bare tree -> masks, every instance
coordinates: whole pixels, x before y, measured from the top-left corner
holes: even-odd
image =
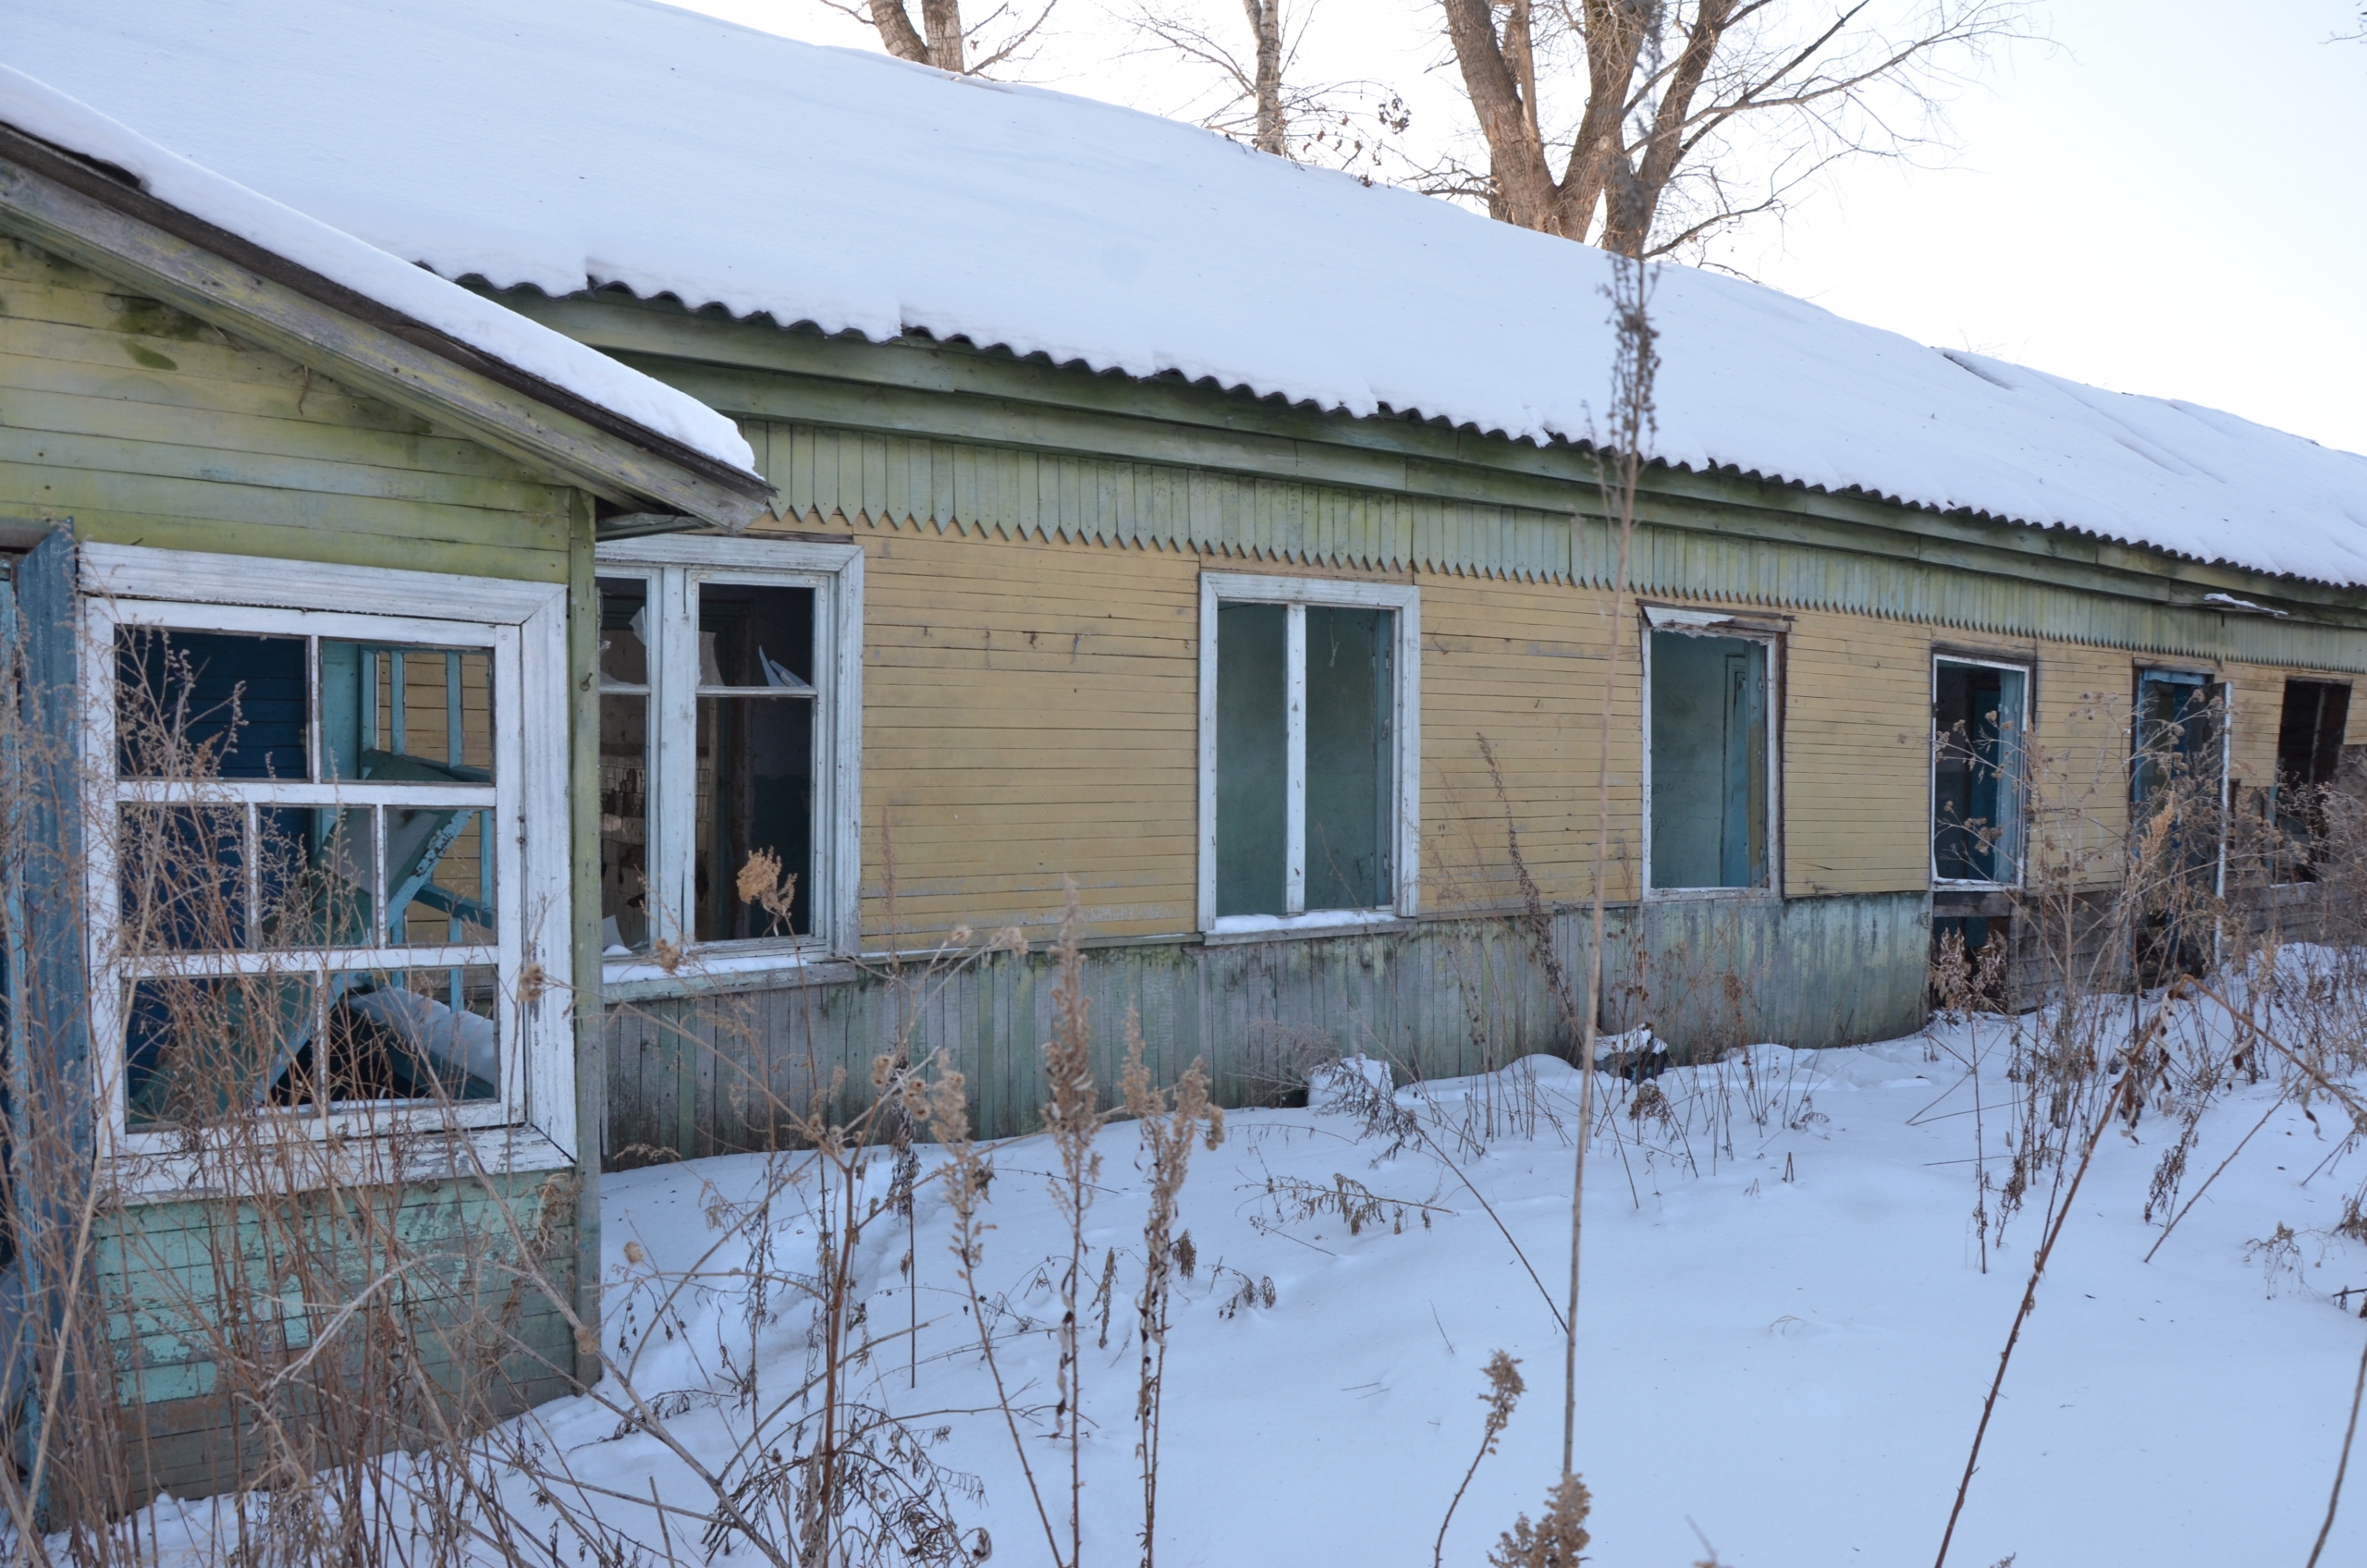
[[[916,30],[903,0],[821,0],[822,4],[876,30],[885,49],[898,57],[956,74],[984,75],[1012,59],[1032,42],[1058,3],[1047,0],[1031,14],[1006,1],[974,26],[964,27],[959,0],[920,0],[922,22]],[[970,59],[975,44],[993,29],[993,42],[977,49],[978,58]]]
[[[1401,98],[1384,86],[1366,80],[1309,84],[1298,79],[1296,68],[1315,4],[1293,7],[1286,21],[1282,0],[1240,0],[1249,32],[1247,53],[1238,53],[1220,33],[1218,24],[1190,0],[1137,0],[1127,16],[1150,53],[1168,55],[1202,68],[1208,88],[1175,113],[1264,152],[1300,162],[1320,162],[1353,170],[1378,167],[1386,140],[1405,130],[1411,118]]]
[[[2029,0],[1920,0],[1904,28],[1885,26],[1870,0],[1836,9],[1807,0],[1441,0],[1448,39],[1489,154],[1485,173],[1445,163],[1421,182],[1437,192],[1482,196],[1497,218],[1643,258],[1692,248],[1746,217],[1776,211],[1819,168],[1855,153],[1900,155],[1926,140],[1939,111],[1938,94],[2001,42],[2024,36]],[[1540,94],[1564,83],[1583,101],[1574,118],[1559,104],[1548,114]]]

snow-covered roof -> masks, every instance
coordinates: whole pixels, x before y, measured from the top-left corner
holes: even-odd
[[[726,465],[754,475],[753,450],[732,422],[696,399],[363,240],[174,153],[78,99],[5,63],[0,63],[0,123],[133,175],[149,195],[487,355]]]
[[[1585,437],[1601,415],[1613,348],[1602,252],[1508,227],[1428,198],[1263,157],[1197,129],[1055,92],[948,77],[880,55],[804,44],[635,0],[0,0],[0,55],[210,168],[439,274],[565,293],[602,284],[885,339],[909,328],[1141,375],[1170,372],[1363,414],[1389,408],[1526,438]],[[1760,287],[1673,266],[1660,279],[1659,458],[2146,544],[2189,557],[2344,584],[2367,584],[2367,460],[2193,404],[2116,394],[1971,354],[1945,354]]]

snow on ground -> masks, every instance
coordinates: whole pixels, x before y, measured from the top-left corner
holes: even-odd
[[[911,328],[1147,377],[1170,372],[1367,415],[1385,407],[1520,437],[1585,437],[1609,422],[1602,393],[1613,358],[1605,252],[1499,224],[1429,197],[1260,155],[1197,128],[1054,92],[940,73],[877,54],[810,45],[642,0],[0,0],[0,54],[187,158],[440,274],[565,294],[602,285],[885,340]],[[1699,470],[1720,467],[2140,542],[2200,557],[2354,585],[2367,580],[2367,461],[2189,402],[2122,395],[1968,353],[1941,351],[1731,277],[1671,265],[1658,276],[1657,455]]]
[[[1993,1017],[1876,1047],[1815,1053],[1760,1047],[1744,1065],[1673,1070],[1657,1084],[1695,1122],[1680,1139],[1617,1115],[1588,1163],[1579,1459],[1595,1498],[1593,1562],[1604,1568],[1694,1563],[1702,1532],[1733,1568],[1929,1562],[2043,1221],[2035,1199],[1982,1263],[1971,1224],[1976,1121],[2000,1152],[2006,1025]],[[1480,1433],[1482,1365],[1499,1346],[1520,1357],[1530,1390],[1456,1516],[1445,1561],[1476,1565],[1517,1511],[1535,1514],[1558,1462],[1562,1343],[1541,1292],[1463,1179],[1485,1197],[1556,1296],[1565,1269],[1571,1151],[1550,1120],[1570,1122],[1576,1073],[1539,1057],[1501,1074],[1398,1092],[1444,1148],[1497,1108],[1495,1136],[1452,1169],[1419,1145],[1385,1158],[1350,1116],[1284,1109],[1231,1112],[1221,1149],[1197,1152],[1181,1206],[1199,1262],[1177,1308],[1168,1371],[1160,1562],[1421,1564]],[[2367,1250],[2328,1235],[2362,1171],[2356,1158],[2324,1170],[2343,1121],[2321,1101],[2316,1120],[2280,1109],[2148,1265],[2144,1192],[2174,1122],[2157,1114],[2103,1140],[2016,1356],[1952,1561],[1964,1565],[2301,1562],[2324,1512],[2364,1331],[2334,1293],[2367,1284]],[[669,1430],[712,1464],[724,1449],[718,1347],[748,1342],[736,1278],[747,1250],[709,1227],[709,1207],[763,1185],[764,1157],[732,1157],[608,1176],[604,1186],[610,1348],[650,1328],[650,1280],[699,1268],[726,1293],[685,1303],[680,1332],[639,1341],[639,1387],[692,1393]],[[1134,1355],[1125,1308],[1143,1207],[1135,1123],[1102,1133],[1103,1190],[1087,1220],[1093,1278],[1110,1246],[1122,1257],[1108,1345],[1087,1353],[1086,1562],[1131,1562],[1140,1499],[1132,1451]],[[975,1410],[993,1403],[958,1295],[942,1196],[926,1185],[918,1207],[918,1304],[901,1293],[901,1225],[874,1231],[861,1259],[874,1333],[922,1316],[914,1390],[901,1341],[879,1353],[874,1393],[910,1412]],[[1041,1327],[1006,1341],[1001,1361],[1024,1404],[1049,1404],[1054,1366],[1046,1260],[1066,1247],[1043,1184],[1054,1154],[1038,1137],[997,1146],[984,1277]],[[551,1453],[585,1482],[705,1512],[709,1498],[657,1441],[585,1397],[539,1411]],[[979,1476],[997,1562],[1042,1562],[1047,1555],[998,1415],[950,1415],[939,1460]],[[1278,1224],[1269,1177],[1332,1185],[1340,1174],[1407,1205],[1404,1219],[1348,1234],[1333,1215]],[[2231,1092],[2204,1120],[2187,1194],[2279,1097],[2267,1082]],[[804,1365],[795,1313],[759,1341],[766,1399],[787,1392]],[[2367,1558],[2367,1496],[2337,1525],[2327,1562]],[[2298,1269],[2268,1270],[2245,1246],[2285,1224],[2298,1235]],[[775,1233],[778,1267],[810,1268],[812,1234],[800,1221]],[[608,1519],[654,1542],[648,1510],[608,1501]],[[1272,1282],[1273,1301],[1226,1309],[1243,1277]],[[1040,1478],[1062,1468],[1040,1429],[1029,1439]],[[1982,1109],[1954,1054],[1983,1060]],[[1723,1104],[1733,1152],[1704,1130],[1707,1109]],[[1547,1114],[1530,1137],[1505,1124],[1527,1104]]]

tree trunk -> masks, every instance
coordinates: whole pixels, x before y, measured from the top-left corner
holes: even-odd
[[[930,63],[940,69],[958,75],[965,73],[964,40],[959,0],[922,0],[923,24],[926,32]]]
[[[1498,36],[1490,0],[1442,0],[1451,39],[1469,98],[1490,151],[1491,214],[1518,226],[1551,233],[1564,234],[1556,187],[1545,160],[1541,139]],[[1568,237],[1584,238],[1582,230]]]
[[[1282,56],[1281,0],[1243,0],[1256,42],[1255,95],[1256,101],[1255,145],[1257,150],[1280,156],[1286,155],[1286,126],[1282,104]]]
[[[899,58],[924,65],[932,64],[927,47],[913,25],[901,0],[869,0],[869,14],[886,49]]]
[[[922,0],[922,30],[915,30],[902,0],[869,0],[868,14],[887,51],[900,58],[958,74],[965,74],[964,33],[960,12],[960,0]]]
[[[1604,248],[1639,258],[1649,238],[1660,199],[1684,153],[1682,130],[1695,96],[1732,16],[1735,0],[1701,0],[1695,22],[1663,94],[1639,165],[1631,165],[1624,150],[1612,150],[1612,179],[1601,242]]]

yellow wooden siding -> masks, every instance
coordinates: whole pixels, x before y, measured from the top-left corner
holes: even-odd
[[[1194,929],[1196,883],[1198,579],[1201,571],[1274,567],[1132,545],[965,534],[926,524],[885,528],[811,515],[792,522],[866,544],[864,926],[867,947],[922,945],[959,922],[983,932],[1016,921],[1040,937],[1059,913],[1062,874],[1075,876],[1093,936],[1153,937]],[[2091,886],[2115,874],[2126,828],[2130,703],[2139,656],[2056,641],[1983,638],[1890,618],[1804,610],[1787,622],[1781,778],[1786,896],[1918,892],[1928,886],[1931,658],[1941,652],[2034,664],[2032,850],[2041,865],[2075,864]],[[1296,574],[1417,582],[1422,592],[1422,908],[1430,913],[1506,907],[1519,897],[1506,848],[1507,806],[1529,872],[1546,900],[1578,904],[1592,894],[1595,764],[1611,595],[1592,587],[1440,574],[1298,568]],[[1639,872],[1641,703],[1631,600],[1611,724],[1613,900],[1634,899]],[[2312,672],[2229,663],[2236,777],[2250,784],[2271,777],[2284,680]],[[886,848],[892,829],[898,891],[893,922],[885,904]]]
[[[119,292],[108,279],[18,241],[0,238],[0,519],[73,518],[83,538],[161,546],[556,582],[566,580],[570,495],[497,453],[385,404],[351,394],[304,367],[155,301]]]
[[[1063,875],[1073,875],[1097,935],[1145,935],[1191,930],[1196,919],[1197,559],[1169,552],[965,537],[926,530],[865,533],[863,926],[872,946],[897,933],[938,933],[963,920],[985,928],[1015,921],[1041,929],[1060,917]],[[891,841],[896,882],[892,914],[886,882]]]
[[[1785,893],[1791,896],[1908,890],[1927,886],[1932,632],[1911,623],[1858,616],[1802,613],[1786,636],[1783,728]]]

